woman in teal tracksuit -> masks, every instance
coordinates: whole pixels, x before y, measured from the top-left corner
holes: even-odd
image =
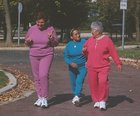
[[[73,41],[68,42],[68,43],[65,48],[64,51],[64,59],[65,61],[68,65],[69,72],[71,85],[74,96],[73,100],[72,98],[72,103],[76,105],[77,107],[80,101],[80,97],[83,84],[84,80],[86,76],[87,71],[86,70],[85,64],[86,60],[85,56],[82,54],[82,50],[83,46],[86,41],[85,39],[81,39],[80,37],[80,33],[78,29],[72,29],[70,33],[71,39]]]

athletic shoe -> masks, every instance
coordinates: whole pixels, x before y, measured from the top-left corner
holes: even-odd
[[[81,99],[77,96],[76,96],[72,99],[72,103],[75,104],[75,102],[79,102],[80,100]]]
[[[95,102],[94,107],[95,108],[99,108],[100,106],[100,102]]]
[[[42,97],[41,102],[41,107],[43,108],[47,108],[48,107],[48,103],[46,98]]]
[[[80,107],[80,98],[77,96],[75,96],[72,100],[72,102],[75,106]]]
[[[33,104],[36,106],[41,106],[42,102],[42,99],[41,98],[37,98],[39,99]]]
[[[102,110],[106,110],[106,102],[105,101],[101,101],[100,103],[100,107],[98,107]]]

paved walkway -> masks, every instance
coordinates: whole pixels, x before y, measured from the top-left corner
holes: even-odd
[[[133,67],[129,66],[125,66],[123,67],[123,71],[121,73],[117,71],[116,66],[112,65],[109,78],[110,82],[110,95],[108,104],[108,110],[106,111],[100,111],[97,109],[93,109],[93,104],[91,100],[87,81],[87,77],[84,83],[83,91],[82,106],[80,107],[76,107],[72,105],[71,101],[72,97],[67,69],[67,65],[64,63],[63,58],[62,50],[56,50],[54,61],[50,72],[50,82],[49,80],[50,87],[49,104],[49,108],[45,109],[38,107],[33,106],[34,101],[36,100],[36,96],[35,93],[28,97],[11,103],[0,106],[0,116],[140,116],[140,91],[139,93],[140,87],[140,71],[133,68]],[[1,50],[0,53],[0,64],[1,64],[9,66],[13,66],[19,69],[28,74],[31,76],[31,71],[29,63],[28,55],[28,51],[24,50],[18,51],[20,50]]]

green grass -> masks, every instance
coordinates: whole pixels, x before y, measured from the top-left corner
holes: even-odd
[[[0,71],[0,88],[4,87],[5,86],[6,86],[9,81],[8,78],[4,73],[5,72]]]
[[[140,59],[140,48],[131,48],[133,49],[128,49],[120,50],[122,49],[118,50],[118,52],[120,57],[126,58],[139,59]],[[125,39],[124,43],[124,47],[126,45],[140,45],[140,42],[135,41],[133,40],[129,40]],[[116,47],[121,46],[122,46],[122,41],[119,39],[113,39],[113,41],[116,46]]]
[[[140,59],[140,48],[136,48],[134,49],[130,49],[118,50],[119,55],[120,57],[129,58],[136,59]]]
[[[139,42],[132,40],[125,40],[124,43],[124,45],[140,45],[140,42]],[[114,44],[117,46],[121,46],[122,45],[122,41],[119,39],[113,39]]]

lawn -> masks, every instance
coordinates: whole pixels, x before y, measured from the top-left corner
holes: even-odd
[[[120,50],[122,49],[118,50],[118,52],[120,57],[126,58],[139,59],[140,59],[140,48],[139,47],[137,48],[128,49]],[[132,40],[125,40],[124,46],[125,45],[140,45],[140,42],[139,42]],[[119,40],[115,39],[113,41],[117,48],[118,47],[122,45],[122,41],[118,39]]]
[[[118,50],[119,56],[125,58],[139,59],[140,61],[140,48],[133,48],[135,49],[130,49]]]
[[[9,81],[8,78],[3,71],[0,71],[0,88],[4,87],[5,86],[6,86]]]

